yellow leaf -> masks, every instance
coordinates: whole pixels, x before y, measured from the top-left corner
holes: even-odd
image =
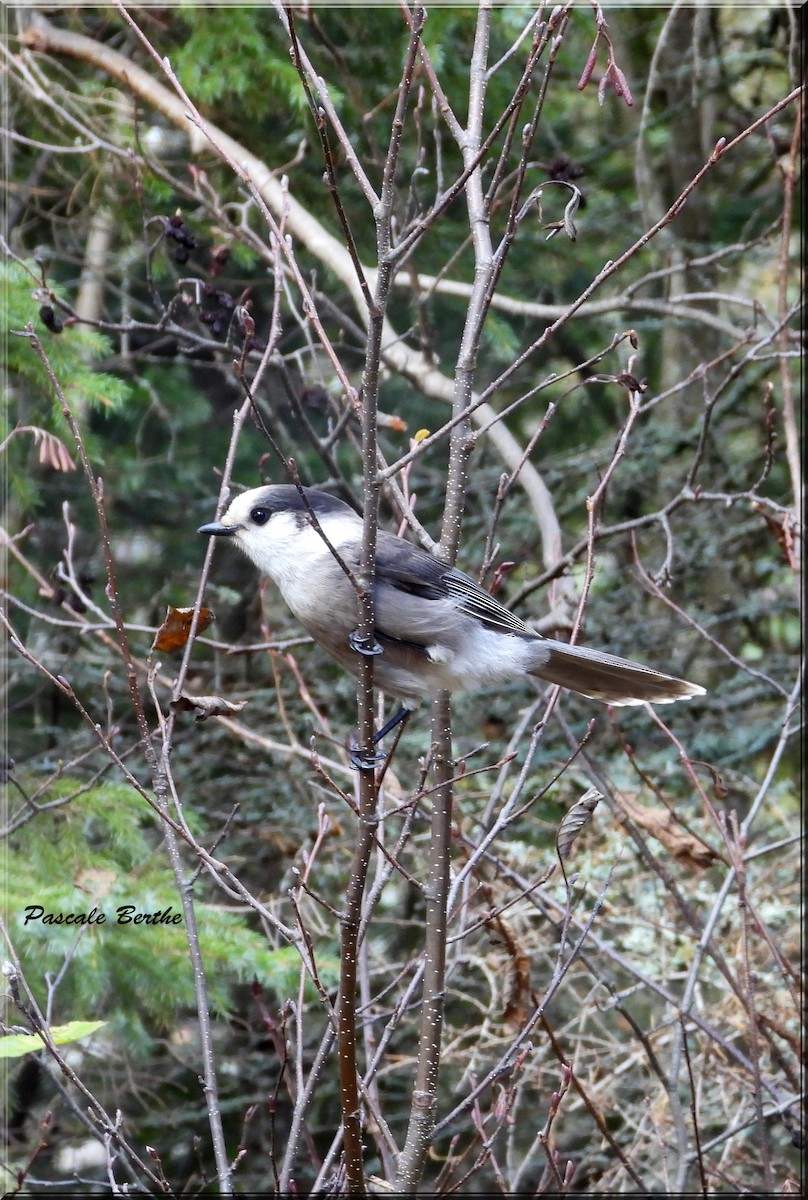
[[[40,1050],[44,1047],[44,1038],[38,1034],[12,1034],[0,1038],[0,1059],[20,1057],[27,1053]],[[73,1021],[65,1025],[50,1027],[50,1037],[54,1044],[63,1045],[91,1035],[107,1023],[103,1021]]]

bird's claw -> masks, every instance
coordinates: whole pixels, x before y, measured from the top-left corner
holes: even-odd
[[[353,733],[350,738],[349,747],[350,760],[353,767],[358,770],[373,770],[386,761],[386,754],[380,751],[364,749],[360,745]]]
[[[358,633],[355,629],[348,636],[348,641],[351,648],[363,656],[368,657],[379,655],[383,653],[383,649],[376,641],[371,645],[368,639]]]

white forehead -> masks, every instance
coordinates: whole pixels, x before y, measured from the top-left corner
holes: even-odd
[[[258,506],[262,499],[270,507],[275,507],[268,500],[265,488],[255,488],[247,491],[235,497],[231,502],[222,518],[222,523],[226,525],[239,525],[248,523],[252,509]]]

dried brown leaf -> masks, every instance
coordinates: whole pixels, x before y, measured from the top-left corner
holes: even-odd
[[[511,974],[508,984],[503,1020],[521,1027],[527,1017],[530,994],[530,956],[521,945],[510,925],[502,918],[501,914],[495,914],[486,920],[485,924],[501,941],[504,945],[510,960]]]
[[[584,826],[589,823],[597,805],[603,797],[602,793],[591,787],[584,794],[568,811],[562,821],[557,834],[556,843],[557,852],[562,862],[567,859],[574,843]]]
[[[196,711],[196,721],[202,721],[212,716],[233,716],[238,714],[246,707],[247,701],[232,702],[218,696],[191,696],[183,694],[169,705],[174,712],[189,711]]]
[[[706,868],[717,861],[725,861],[722,856],[680,825],[674,814],[665,809],[646,807],[625,793],[616,793],[615,798],[621,808],[634,823],[663,845],[679,863],[693,870]]]
[[[157,632],[152,649],[164,653],[169,653],[182,649],[186,644],[190,634],[193,618],[194,608],[177,608],[168,606],[163,624]],[[200,633],[206,629],[215,618],[213,613],[210,609],[203,607],[199,609],[199,618],[195,632]]]

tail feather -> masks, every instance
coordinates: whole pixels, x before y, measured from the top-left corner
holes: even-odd
[[[618,706],[667,703],[706,694],[703,687],[665,674],[629,660],[587,648],[547,639],[535,642],[535,659],[527,668],[529,674],[587,697]]]

